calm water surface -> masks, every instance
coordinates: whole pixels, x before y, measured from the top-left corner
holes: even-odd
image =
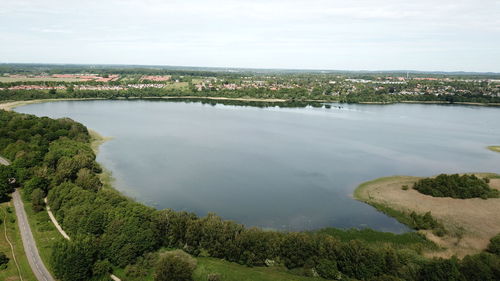
[[[197,102],[139,101],[65,101],[27,105],[15,111],[56,118],[69,117],[113,139],[102,146],[97,160],[111,171],[116,179],[116,187],[127,195],[154,207],[191,211],[201,215],[214,212],[225,218],[253,226],[290,230],[314,229],[327,226],[346,227],[369,227],[383,231],[404,232],[407,228],[369,206],[352,199],[351,195],[356,186],[362,182],[383,176],[398,175],[428,176],[444,172],[448,173],[477,171],[488,172],[499,172],[500,155],[484,148],[489,145],[500,144],[500,108],[464,106],[402,104],[392,105],[344,105],[340,108],[292,108],[207,105]]]

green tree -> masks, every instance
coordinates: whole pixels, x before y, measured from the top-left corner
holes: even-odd
[[[40,189],[44,191],[47,191],[49,186],[49,181],[45,178],[37,176],[33,176],[32,178],[27,181],[23,184],[23,189],[24,195],[28,197],[29,198],[31,197],[31,193],[36,189]]]
[[[429,262],[422,267],[419,272],[418,280],[421,281],[463,281],[462,276],[459,270],[458,260],[454,257],[451,259],[435,259]]]
[[[38,188],[34,190],[33,191],[31,195],[32,207],[35,212],[39,212],[43,210],[45,204],[44,201],[45,195],[44,191]]]
[[[92,276],[92,269],[93,269],[98,249],[93,239],[89,237],[81,237],[77,236],[75,240],[63,240],[55,243],[51,258],[51,263],[55,274],[57,278],[63,281],[84,281],[89,280]]]
[[[87,168],[83,168],[78,171],[76,181],[75,179],[75,184],[76,184],[84,189],[89,190],[97,191],[102,185],[102,184],[96,174],[91,171],[91,170]]]
[[[15,173],[15,172],[12,167],[8,166],[0,165],[0,203],[9,199],[9,194],[13,191],[13,187],[10,183],[10,179],[14,177]]]

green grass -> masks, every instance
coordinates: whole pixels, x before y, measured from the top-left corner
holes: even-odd
[[[0,280],[12,281],[19,280],[19,273],[13,258],[11,248],[5,237],[5,230],[4,226],[7,226],[7,235],[14,248],[15,255],[20,268],[22,278],[26,281],[35,281],[37,280],[32,271],[25,254],[23,245],[16,218],[14,207],[10,202],[0,204],[0,217],[4,222],[0,224],[0,251],[6,254],[10,259],[6,269],[0,269]],[[5,211],[9,206],[11,213]],[[5,213],[7,216],[6,220],[4,220]]]
[[[227,261],[220,259],[205,257],[196,257],[197,266],[192,277],[194,281],[207,281],[208,274],[217,273],[221,276],[222,281],[294,281],[307,281],[314,280],[318,281],[326,279],[318,278],[304,277],[290,273],[285,267],[250,267]],[[148,275],[146,276],[135,278],[130,278],[125,275],[125,269],[115,268],[113,273],[123,281],[154,281],[154,269],[147,269]],[[163,249],[158,252],[166,251],[168,249]]]
[[[223,260],[212,258],[197,258],[198,264],[193,276],[195,281],[206,281],[209,273],[217,273],[221,275],[221,280],[255,281],[281,281],[304,280],[302,281],[311,280],[325,280],[320,278],[303,277],[286,272],[286,268],[272,267],[252,267],[252,268]]]
[[[432,242],[426,239],[422,234],[415,232],[411,232],[400,234],[396,234],[388,232],[382,232],[369,229],[349,229],[345,230],[333,228],[325,228],[315,232],[318,233],[330,235],[344,242],[352,240],[360,240],[376,247],[383,247],[388,246],[400,249],[411,249],[420,253],[423,250],[432,250],[437,249],[437,246]]]
[[[488,146],[487,148],[492,151],[496,152],[500,152],[500,146]]]
[[[39,253],[45,265],[50,272],[53,272],[50,262],[50,258],[52,251],[52,245],[56,242],[65,238],[61,235],[58,231],[50,219],[46,210],[36,213],[32,209],[32,204],[25,200],[24,196],[22,196],[29,223],[34,237],[36,242]]]

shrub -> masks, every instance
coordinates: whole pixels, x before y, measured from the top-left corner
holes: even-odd
[[[490,243],[488,246],[487,251],[496,255],[499,255],[500,257],[500,234],[497,234],[497,235],[490,239]]]
[[[170,252],[161,257],[156,267],[154,278],[155,281],[187,281],[192,280],[192,276],[193,272],[196,267],[196,260],[184,252],[179,250]]]
[[[316,267],[316,271],[319,275],[320,276],[326,279],[339,280],[341,280],[342,276],[337,267],[337,265],[335,261],[327,260],[328,259],[323,259],[318,262],[318,263]]]
[[[94,276],[103,276],[108,274],[112,271],[112,267],[110,262],[107,260],[100,260],[95,263],[92,271]]]
[[[9,262],[9,258],[4,254],[6,253],[0,252],[0,266],[4,266],[5,265]]]

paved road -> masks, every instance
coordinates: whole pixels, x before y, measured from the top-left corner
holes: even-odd
[[[19,227],[26,255],[33,272],[39,281],[55,281],[55,280],[48,271],[40,257],[35,241],[28,223],[27,215],[24,209],[23,203],[20,197],[18,189],[12,194],[17,217]]]
[[[55,281],[55,280],[48,271],[42,261],[37,249],[35,241],[30,228],[24,206],[17,188],[12,195],[20,231],[22,240],[27,258],[33,272],[39,281]],[[0,165],[10,165],[9,161],[1,157],[0,158]]]
[[[39,281],[55,281],[55,280],[48,271],[40,257],[38,250],[27,219],[27,215],[24,209],[24,205],[20,196],[19,191],[17,188],[13,194],[12,194],[18,222],[26,255],[27,255],[28,261],[35,275]],[[51,218],[56,226],[58,226],[58,229],[64,237],[69,240],[69,238],[59,225],[51,213],[50,212]],[[0,165],[10,165],[10,162],[0,156]],[[109,276],[115,281],[122,281],[116,276],[112,274]],[[50,213],[49,208],[47,204],[47,209]]]

